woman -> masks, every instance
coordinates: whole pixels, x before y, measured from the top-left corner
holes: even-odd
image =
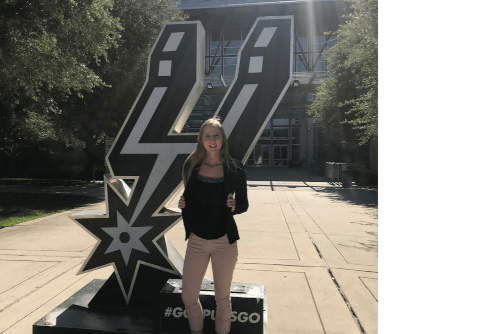
[[[230,287],[238,253],[237,244],[239,237],[237,228],[233,215],[245,212],[248,208],[246,176],[242,165],[229,156],[227,140],[219,120],[213,118],[206,121],[201,128],[196,149],[187,159],[183,168],[183,178],[185,190],[179,202],[182,213],[188,243],[183,270],[183,285],[182,298],[185,305],[192,333],[202,333],[203,325],[203,310],[199,301],[199,295],[201,284],[211,258],[213,272],[215,297],[217,305],[215,325],[217,334],[226,334],[230,331],[232,311],[230,297]]]

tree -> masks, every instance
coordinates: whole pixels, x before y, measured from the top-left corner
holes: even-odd
[[[319,87],[314,100],[308,112],[313,115],[315,123],[333,129],[339,141],[353,142],[357,141],[359,145],[363,145],[377,138],[378,134],[378,6],[378,0],[345,0],[351,3],[352,12],[345,16],[347,22],[340,26],[336,33],[337,43],[324,52],[328,62],[328,71],[330,75]]]
[[[106,136],[115,136],[126,117],[145,80],[149,53],[164,23],[170,21],[184,21],[188,16],[178,9],[176,2],[164,0],[115,0],[115,5],[111,12],[114,17],[118,18],[123,29],[117,48],[110,50],[108,57],[109,61],[92,68],[107,85],[97,88],[90,92],[83,92],[80,96],[72,95],[61,108],[64,112],[54,117],[55,125],[65,133],[64,139],[74,138],[82,143],[86,158],[84,175],[85,179],[94,179],[96,165],[102,165],[104,158],[103,141]]]
[[[88,67],[92,60],[98,65],[101,57],[106,59],[108,49],[116,44],[121,27],[116,17],[111,16],[110,11],[113,6],[113,0],[75,0],[71,1],[61,0],[11,0],[0,3],[0,52],[2,67],[0,71],[4,83],[7,82],[12,89],[25,88],[30,92],[34,92],[43,84],[48,90],[57,89],[68,92],[84,89],[89,90],[105,83]]]
[[[0,72],[1,79],[8,78],[10,83],[3,80],[0,89],[0,129],[1,133],[0,146],[22,143],[34,146],[47,146],[44,141],[56,141],[64,143],[66,147],[77,150],[83,150],[85,154],[85,179],[93,179],[96,165],[103,162],[103,140],[106,135],[116,135],[145,79],[148,53],[165,21],[182,21],[187,16],[177,9],[177,3],[165,0],[81,0],[65,1],[31,0],[27,3],[19,1],[6,1],[0,5],[1,14],[8,18],[10,23],[0,23],[0,32],[8,32],[12,35],[20,29],[25,32],[16,39],[8,39],[6,46],[0,49],[4,70]],[[28,45],[33,26],[29,24],[30,20],[39,22],[40,38],[46,45],[34,50],[28,58],[33,60],[42,59],[37,66],[26,62],[32,69],[22,71],[17,69],[19,63],[15,60],[21,49],[17,44]],[[79,35],[88,33],[96,38],[75,43]],[[81,13],[70,22],[66,24],[66,16],[75,12]],[[72,29],[63,34],[58,27],[65,24]],[[102,37],[107,46],[97,47],[97,39]],[[79,69],[83,72],[82,76],[71,77],[71,73]],[[112,30],[101,21],[106,20],[114,24]],[[54,33],[57,47],[51,47]],[[76,63],[76,69],[70,66],[72,58]],[[51,37],[46,38],[43,31]],[[66,72],[63,65],[68,65]],[[60,62],[56,57],[62,57]],[[102,23],[93,25],[97,21]]]
[[[0,129],[2,134],[0,144],[11,145],[30,137],[26,129],[36,129],[31,126],[47,119],[47,115],[54,112],[59,112],[57,102],[74,92],[89,91],[96,87],[105,85],[104,81],[92,70],[91,65],[99,65],[102,60],[106,60],[109,48],[116,47],[121,28],[118,18],[111,16],[113,0],[8,0],[0,2]],[[39,119],[33,124],[33,119]]]

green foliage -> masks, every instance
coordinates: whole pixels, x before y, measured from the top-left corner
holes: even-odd
[[[96,64],[100,64],[100,57],[107,58],[107,50],[116,45],[121,28],[118,18],[112,16],[110,12],[113,6],[113,0],[12,0],[0,2],[0,31],[1,49],[0,57],[2,65],[0,75],[4,83],[8,83],[13,90],[23,87],[33,94],[41,86],[50,91],[57,89],[68,93],[72,91],[90,90],[94,87],[104,85],[103,81],[89,66],[92,61]]]
[[[107,85],[91,66],[98,67],[102,59],[107,59],[109,49],[118,46],[119,32],[122,28],[118,18],[111,16],[113,0],[8,0],[0,2],[0,134],[0,146],[36,142],[55,135],[50,120],[51,114],[61,112],[59,105],[68,95]]]
[[[0,147],[19,146],[34,148],[53,154],[54,141],[64,144],[68,150],[84,152],[85,179],[95,178],[96,164],[102,164],[104,155],[103,141],[106,136],[115,136],[124,120],[145,80],[148,54],[163,24],[168,21],[182,21],[188,17],[177,8],[177,2],[162,0],[8,0],[0,3]]]
[[[337,43],[325,52],[329,64],[328,69],[330,77],[326,79],[319,88],[309,111],[313,116],[316,123],[332,128],[337,135],[339,140],[348,141],[357,141],[360,146],[378,137],[378,0],[347,0],[351,5],[352,13],[346,16],[346,23],[341,25],[337,33]]]
[[[109,50],[109,63],[104,63],[95,70],[109,86],[97,88],[92,92],[84,92],[81,97],[73,95],[61,108],[72,112],[64,112],[53,118],[59,129],[67,129],[67,137],[76,137],[84,143],[87,160],[85,166],[85,179],[94,179],[94,165],[103,163],[104,158],[103,141],[106,136],[116,136],[143,84],[146,78],[148,55],[164,23],[168,21],[181,21],[188,17],[177,9],[177,3],[164,0],[115,0],[115,5],[112,11],[113,16],[120,18],[120,23],[123,27],[122,37],[119,41],[117,49]]]

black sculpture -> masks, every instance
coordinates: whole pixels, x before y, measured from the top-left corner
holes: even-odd
[[[197,133],[180,133],[204,87],[204,54],[205,33],[200,21],[166,23],[150,53],[147,79],[112,147],[106,158],[112,175],[105,176],[106,212],[83,212],[71,218],[98,240],[96,245],[80,270],[81,273],[112,265],[115,271],[106,282],[93,282],[83,290],[92,290],[95,295],[90,302],[80,300],[76,297],[62,305],[34,325],[34,333],[63,333],[67,327],[69,333],[106,331],[110,332],[171,333],[165,323],[164,310],[180,288],[178,279],[182,277],[183,260],[164,234],[181,220],[180,213],[167,210],[165,206],[182,188],[181,169],[186,158],[195,149]],[[224,129],[230,143],[230,155],[245,162],[292,81],[293,16],[257,18],[239,52],[235,78],[215,115],[221,117]],[[110,320],[94,328],[89,323],[98,318]],[[134,184],[130,189],[122,179],[134,179]],[[121,313],[126,320],[115,322],[114,317]],[[262,295],[255,297],[265,302],[265,293],[262,286]],[[258,317],[260,323],[265,325],[265,314]],[[258,316],[254,316],[249,323],[255,324]],[[138,321],[145,325],[136,327]],[[169,290],[169,285],[177,288]],[[77,295],[82,296],[82,290]]]

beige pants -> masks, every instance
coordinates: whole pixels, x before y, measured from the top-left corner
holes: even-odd
[[[217,333],[226,334],[230,331],[232,311],[230,296],[230,287],[234,270],[238,255],[237,242],[230,244],[226,234],[219,239],[209,240],[203,239],[191,233],[188,240],[188,244],[184,263],[183,278],[182,299],[185,305],[191,329],[195,331],[199,330],[203,328],[203,310],[199,301],[199,295],[202,281],[206,272],[210,258],[211,259],[213,273],[215,297],[217,305],[215,325]]]

